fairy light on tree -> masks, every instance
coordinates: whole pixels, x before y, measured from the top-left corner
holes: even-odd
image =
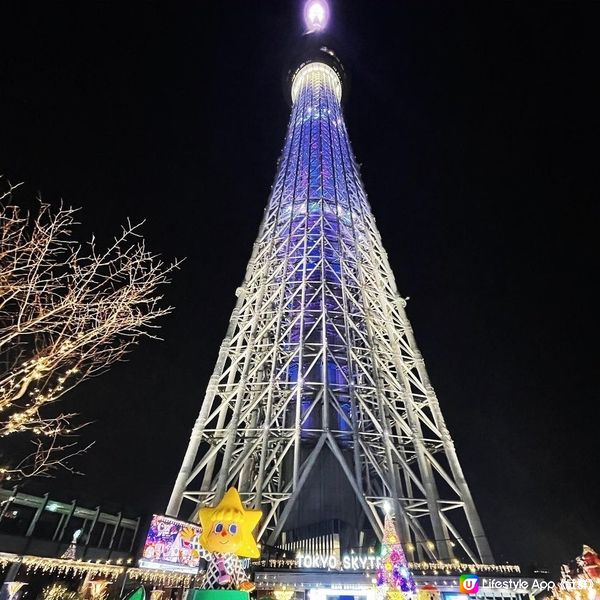
[[[396,531],[393,519],[389,510],[386,510],[383,537],[380,556],[381,558],[376,577],[376,581],[382,597],[388,600],[406,600],[414,597],[416,589],[415,581],[409,569],[406,557]]]
[[[127,224],[106,249],[99,249],[93,238],[86,246],[80,245],[72,235],[77,223],[75,209],[61,206],[56,210],[41,202],[36,213],[31,214],[11,203],[15,186],[6,185],[5,192],[0,192],[0,364],[0,437],[15,439],[19,448],[29,448],[29,442],[33,442],[33,451],[15,452],[11,443],[12,464],[0,466],[0,480],[49,474],[57,468],[70,468],[68,460],[86,449],[77,447],[72,438],[80,427],[72,424],[74,414],[54,412],[55,403],[81,382],[106,370],[114,363],[124,358],[141,337],[156,337],[157,320],[172,311],[172,307],[162,305],[161,288],[168,284],[171,272],[180,265],[178,260],[168,264],[147,250],[138,225]]]

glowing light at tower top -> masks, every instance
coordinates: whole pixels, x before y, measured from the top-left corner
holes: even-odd
[[[308,0],[305,5],[304,10],[304,19],[309,33],[314,32],[323,31],[325,28],[329,19],[329,8],[325,0]]]

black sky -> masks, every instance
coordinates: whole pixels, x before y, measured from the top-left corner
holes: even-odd
[[[344,112],[372,205],[402,294],[409,296],[409,314],[497,560],[555,565],[577,554],[585,542],[600,549],[599,422],[597,383],[597,300],[591,292],[596,276],[598,122],[591,89],[598,72],[594,4],[582,2],[337,1],[332,9],[337,48],[352,78]],[[178,310],[163,323],[164,342],[143,342],[127,363],[80,387],[69,402],[94,421],[85,434],[97,443],[79,463],[86,477],[63,476],[30,488],[138,510],[163,510],[221,342],[273,179],[290,109],[282,87],[287,58],[300,32],[297,1],[224,2],[2,2],[0,12],[0,173],[27,184],[17,200],[41,190],[45,199],[82,206],[80,238],[111,236],[125,219],[144,220],[149,247],[168,256],[188,257],[166,295]]]

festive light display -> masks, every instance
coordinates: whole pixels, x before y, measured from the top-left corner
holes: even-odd
[[[20,559],[21,558],[15,555],[6,553],[0,553],[0,568],[4,568],[13,562]]]
[[[304,568],[334,570],[356,570],[365,571],[378,568],[381,561],[381,556],[361,555],[343,555],[340,559],[331,555],[304,555],[300,554],[293,558],[281,558],[253,560],[251,564],[255,567],[263,567],[282,569],[293,569]],[[419,571],[421,575],[432,574],[444,574],[448,575],[464,573],[509,574],[520,574],[521,568],[517,565],[501,565],[477,563],[464,563],[456,560],[448,562],[409,562],[408,566],[411,571],[415,572]]]
[[[115,580],[120,574],[124,572],[124,567],[107,563],[77,560],[73,560],[58,558],[27,556],[23,556],[22,561],[27,573],[31,572],[54,573],[61,575],[72,575],[80,577],[87,575],[91,577],[100,576]]]
[[[77,529],[74,533],[70,544],[65,552],[61,556],[62,559],[76,559],[77,549],[77,542],[82,533],[82,529]]]
[[[104,579],[96,579],[88,582],[88,587],[91,600],[102,600],[108,595],[110,582]]]
[[[395,529],[394,523],[390,514],[386,513],[385,518],[383,540],[381,550],[381,562],[377,572],[376,582],[384,598],[391,600],[404,600],[413,596],[416,590],[416,586],[401,544]]]
[[[77,549],[76,544],[70,544],[67,549],[61,556],[62,559],[67,559],[71,560],[76,559],[76,551]]]
[[[519,565],[503,565],[480,563],[466,563],[455,560],[447,563],[441,562],[409,562],[409,568],[414,571],[421,570],[424,574],[430,572],[434,574],[441,573],[447,574],[468,572],[475,573],[497,573],[506,574],[513,573],[518,574],[522,571]]]
[[[42,596],[43,600],[81,600],[78,594],[63,583],[55,583],[45,587],[42,591]]]
[[[582,554],[571,563],[561,567],[561,579],[554,587],[552,593],[552,600],[600,600],[600,558],[595,550],[584,544]]]
[[[182,587],[186,588],[195,587],[201,582],[202,574],[199,575],[168,570],[141,568],[134,568],[127,569],[127,575],[128,579],[142,583],[168,587]]]

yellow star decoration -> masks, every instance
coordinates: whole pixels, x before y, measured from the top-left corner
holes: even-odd
[[[232,487],[227,492],[216,507],[204,507],[200,509],[199,515],[202,531],[200,543],[204,549],[210,552],[229,553],[244,557],[259,558],[260,552],[252,534],[262,515],[262,511],[247,509],[242,505],[238,491]]]

